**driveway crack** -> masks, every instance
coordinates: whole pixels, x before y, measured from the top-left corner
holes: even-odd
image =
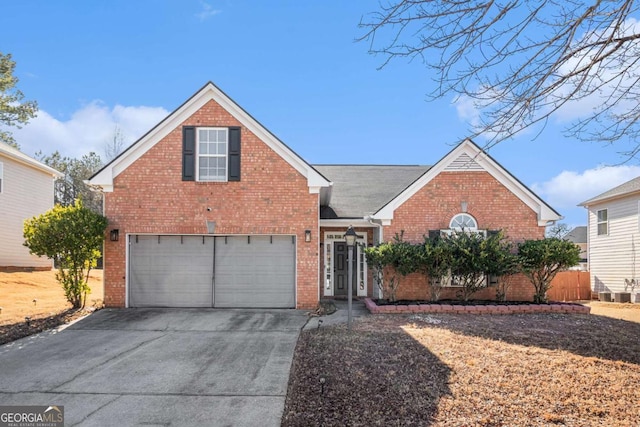
[[[73,424],[72,425],[72,426],[76,426],[81,424],[86,421],[92,416],[100,410],[114,402],[123,397],[123,396],[119,395],[101,405],[97,408],[84,416],[84,418],[77,423]]]
[[[136,351],[142,347],[159,339],[164,337],[166,334],[161,335],[139,343],[130,349],[127,350],[120,353],[115,354],[100,364],[101,366],[109,363],[114,360]],[[54,391],[58,391],[58,389],[74,381],[81,376],[90,371],[96,369],[96,365],[91,367],[77,373],[70,379],[62,383],[57,385],[50,390]]]

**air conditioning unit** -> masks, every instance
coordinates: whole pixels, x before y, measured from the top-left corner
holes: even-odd
[[[600,292],[599,291],[598,296],[599,301],[606,302],[610,302],[612,301],[610,292]]]
[[[627,303],[631,302],[631,293],[627,292],[618,292],[614,293],[614,301],[617,303]]]

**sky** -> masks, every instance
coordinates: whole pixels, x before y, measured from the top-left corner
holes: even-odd
[[[429,102],[427,96],[433,89],[432,75],[421,63],[398,60],[380,69],[385,58],[368,54],[368,43],[354,41],[364,33],[357,24],[377,9],[377,2],[362,0],[251,1],[247,0],[70,0],[59,2],[44,0],[4,2],[0,22],[3,31],[0,52],[12,54],[24,99],[38,101],[39,113],[28,125],[12,133],[26,154],[59,152],[76,158],[93,151],[104,157],[106,147],[118,127],[127,147],[207,83],[213,82],[262,124],[311,164],[434,164],[468,135],[469,124],[478,118],[473,106],[452,96]],[[572,227],[587,224],[586,210],[575,205],[640,175],[640,167],[636,161],[624,163],[615,146],[601,143],[588,143],[565,137],[562,131],[582,109],[578,107],[571,112],[554,116],[540,135],[527,132],[492,148],[488,154],[564,216],[563,222]],[[487,142],[481,136],[474,141],[480,146]]]

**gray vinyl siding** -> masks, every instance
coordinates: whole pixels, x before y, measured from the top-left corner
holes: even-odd
[[[640,196],[634,196],[594,205],[588,207],[589,237],[589,264],[591,275],[591,284],[593,292],[625,292],[625,279],[640,279],[640,228],[638,211]],[[597,210],[608,209],[608,235],[597,235]],[[636,286],[633,292],[629,287],[626,292],[640,293],[640,289]]]

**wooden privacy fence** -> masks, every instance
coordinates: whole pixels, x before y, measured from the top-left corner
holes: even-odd
[[[587,300],[591,300],[590,273],[587,271],[579,271],[572,270],[559,272],[551,282],[551,288],[547,294],[549,301],[566,301]]]

